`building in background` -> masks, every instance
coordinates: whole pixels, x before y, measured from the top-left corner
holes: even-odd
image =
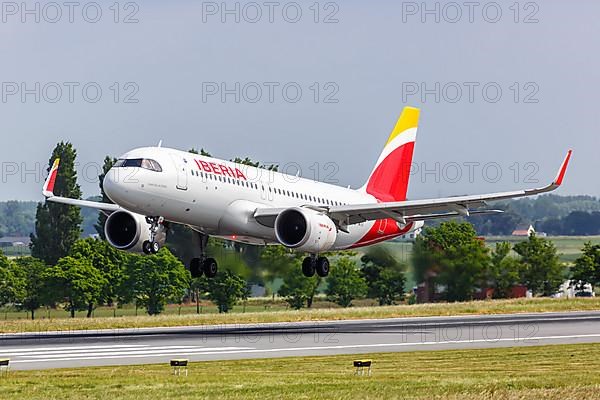
[[[13,237],[8,236],[0,238],[0,248],[17,247],[29,247],[29,246],[31,242],[29,237]]]
[[[527,237],[532,236],[530,235],[535,234],[535,230],[532,224],[519,224],[512,233],[512,236]]]

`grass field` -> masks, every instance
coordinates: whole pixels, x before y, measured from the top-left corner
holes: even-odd
[[[546,238],[552,241],[557,248],[561,261],[570,263],[580,256],[584,243],[589,241],[595,244],[600,244],[600,236],[550,236]],[[486,237],[486,244],[492,248],[494,248],[497,242],[506,241],[514,244],[527,239],[509,236],[502,236],[500,237]]]
[[[206,362],[191,363],[188,376],[173,376],[168,365],[155,365],[13,372],[7,377],[0,378],[0,398],[5,399],[182,399],[216,398],[221,399],[396,399],[600,399],[600,344],[582,344],[496,349],[373,354],[358,356],[346,355],[342,356]],[[369,377],[353,376],[352,361],[357,358],[373,359],[373,375]]]
[[[281,297],[275,300],[258,298],[254,298],[234,306],[232,313],[283,311],[287,309],[287,304]],[[142,316],[146,315],[146,311],[143,307],[136,310],[135,305],[127,304],[121,307],[112,307],[102,306],[95,309],[93,313],[93,318],[126,317]],[[195,304],[184,304],[180,306],[176,304],[166,305],[163,314],[167,315],[178,315],[197,314],[197,309]],[[61,308],[55,309],[50,309],[42,308],[36,311],[36,319],[49,319],[70,318],[70,313]],[[4,320],[19,319],[28,319],[31,317],[28,311],[18,311],[11,307],[0,308],[0,321]],[[218,313],[218,309],[215,305],[208,301],[202,301],[199,308],[200,314],[211,314]],[[76,318],[86,318],[87,311],[76,312]],[[331,303],[317,302],[316,306],[328,307]]]
[[[42,319],[33,321],[29,320],[5,320],[0,323],[0,333],[23,332],[111,329],[179,326],[262,323],[354,319],[457,315],[493,314],[535,312],[582,311],[600,310],[600,298],[590,298],[557,299],[547,298],[476,301],[460,303],[444,303],[374,307],[359,307],[328,309],[305,309],[297,311],[249,312],[245,313],[168,315],[108,318]]]
[[[600,236],[550,236],[546,238],[553,242],[557,248],[558,252],[561,256],[561,260],[565,262],[572,262],[579,256],[585,242],[589,241],[595,244],[600,244]],[[383,245],[388,247],[392,251],[396,258],[410,264],[412,252],[412,244],[403,242],[392,242],[385,242]],[[492,236],[484,238],[487,246],[493,249],[497,242],[508,242],[514,244],[526,240],[528,238],[509,236]]]

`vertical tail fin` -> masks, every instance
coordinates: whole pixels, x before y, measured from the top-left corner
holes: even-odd
[[[406,200],[413,154],[415,143],[420,110],[412,107],[405,107],[394,128],[366,184],[362,189],[379,200],[385,202]]]

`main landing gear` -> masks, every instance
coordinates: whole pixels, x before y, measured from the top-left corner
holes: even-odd
[[[329,260],[325,257],[318,257],[315,255],[311,255],[303,260],[302,266],[302,270],[303,274],[307,277],[312,277],[316,274],[321,277],[327,277],[329,273],[330,267]]]
[[[164,234],[164,217],[146,217],[146,221],[150,226],[150,238],[142,243],[142,251],[146,254],[155,254],[159,252],[161,245],[157,238],[160,234]]]
[[[208,241],[208,235],[203,234],[199,234],[200,238],[200,257],[193,258],[190,263],[190,271],[192,278],[197,278],[202,276],[203,273],[208,278],[214,278],[217,274],[218,270],[218,266],[217,261],[213,258],[206,258],[206,249]]]

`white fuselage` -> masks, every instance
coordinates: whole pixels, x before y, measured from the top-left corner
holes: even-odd
[[[146,216],[162,216],[165,220],[188,225],[201,232],[235,241],[257,244],[277,243],[274,229],[260,224],[252,217],[257,208],[284,208],[311,206],[327,208],[338,205],[378,203],[377,199],[363,191],[346,188],[240,164],[167,148],[139,148],[122,155],[120,160],[152,160],[160,166],[161,171],[127,165],[111,168],[104,181],[104,189],[111,200],[125,209]],[[348,226],[348,233],[340,231],[331,250],[344,249],[372,244],[404,234],[414,229],[415,223],[403,227],[391,219],[360,223]]]

